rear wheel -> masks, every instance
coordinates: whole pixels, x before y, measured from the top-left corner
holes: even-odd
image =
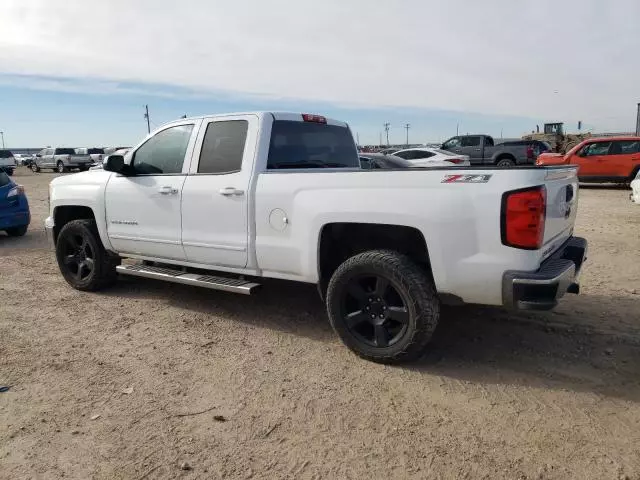
[[[498,160],[496,164],[497,167],[506,168],[515,166],[515,163],[512,159],[508,158],[504,158],[499,160]]]
[[[86,291],[95,291],[112,284],[116,279],[116,267],[119,263],[119,258],[110,255],[104,248],[99,237],[95,220],[75,220],[68,223],[61,229],[56,242],[56,256],[61,273],[67,282],[75,289]]]
[[[58,161],[57,164],[57,169],[58,173],[64,173],[68,170],[67,169],[62,161]]]
[[[27,233],[28,227],[27,225],[18,227],[11,228],[6,230],[7,235],[14,237],[24,236]]]
[[[416,359],[422,355],[437,325],[439,317],[439,302],[432,282],[427,274],[408,257],[393,251],[377,250],[363,253],[350,258],[337,269],[330,280],[327,292],[327,307],[331,324],[346,345],[358,355],[366,359],[381,363],[398,363]]]

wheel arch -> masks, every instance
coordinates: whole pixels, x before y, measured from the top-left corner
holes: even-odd
[[[406,255],[427,272],[433,280],[430,257],[426,239],[420,230],[412,226],[389,224],[338,222],[323,224],[319,234],[317,257],[318,281],[318,286],[322,299],[324,297],[328,283],[332,275],[342,262],[355,255],[371,250],[392,250]]]
[[[500,152],[495,155],[495,156],[492,163],[496,164],[500,162],[502,160],[510,160],[514,162],[514,164],[518,164],[517,163],[516,157],[512,154],[508,152]]]

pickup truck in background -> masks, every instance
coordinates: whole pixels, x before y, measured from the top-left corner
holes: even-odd
[[[553,308],[565,292],[578,293],[578,278],[586,253],[586,240],[572,236],[579,194],[575,167],[476,168],[455,166],[424,169],[362,169],[349,127],[342,122],[311,114],[261,112],[184,118],[159,128],[125,155],[110,155],[102,169],[54,179],[50,185],[50,205],[45,227],[52,240],[61,274],[74,289],[94,291],[114,283],[118,274],[142,277],[251,295],[267,278],[315,284],[326,306],[330,323],[345,344],[363,358],[384,363],[407,361],[423,355],[439,320],[441,303],[455,304],[470,303],[540,310]]]
[[[75,148],[76,155],[89,155],[90,158],[93,165],[97,164],[101,164],[105,155],[105,149],[97,147],[83,148]]]
[[[625,184],[631,183],[640,171],[640,137],[632,136],[590,138],[581,142],[564,155],[557,153],[546,153],[539,156],[536,162],[539,166],[558,165],[576,165],[578,169],[578,177],[581,182],[589,182],[602,183],[609,182]]]
[[[463,135],[453,137],[442,144],[441,149],[462,155],[467,155],[470,159],[471,165],[493,165],[499,167],[512,167],[518,165],[533,165],[535,161],[535,154],[534,149],[529,146],[524,144],[520,145],[496,144],[492,136],[484,135]]]
[[[14,172],[15,167],[17,166],[17,162],[13,154],[10,150],[0,149],[0,170],[4,171],[7,175],[12,176]]]
[[[59,148],[45,148],[36,155],[31,165],[33,172],[40,172],[42,168],[52,169],[60,173],[64,173],[72,169],[77,169],[81,171],[88,170],[93,163],[89,154],[78,154],[74,148],[57,147]]]

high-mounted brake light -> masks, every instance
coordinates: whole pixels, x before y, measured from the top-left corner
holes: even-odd
[[[302,114],[302,117],[305,122],[310,122],[314,123],[327,124],[327,121],[325,117],[319,115],[309,114]]]
[[[524,249],[535,250],[540,249],[543,244],[545,226],[546,204],[546,190],[544,186],[506,192],[502,197],[501,228],[502,244],[509,246]]]

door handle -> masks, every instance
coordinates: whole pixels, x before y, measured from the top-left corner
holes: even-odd
[[[161,186],[158,191],[160,194],[167,195],[174,195],[178,193],[178,189],[170,186]]]
[[[239,190],[233,187],[224,187],[226,188],[221,188],[218,193],[224,196],[231,196],[235,195],[236,196],[240,196],[244,194],[244,190]]]

